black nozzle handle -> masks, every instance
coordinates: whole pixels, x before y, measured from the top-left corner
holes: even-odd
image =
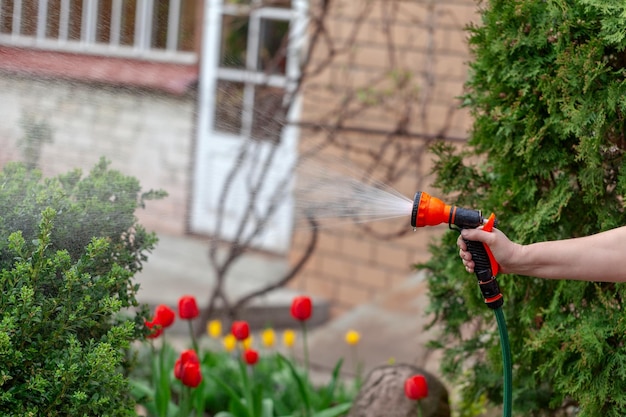
[[[454,225],[462,229],[467,228],[476,228],[484,224],[484,219],[480,210],[468,209],[456,206],[454,206],[451,210],[449,223]]]
[[[503,304],[503,298],[492,267],[491,260],[483,243],[464,239],[468,250],[471,254],[474,262],[474,271],[478,280],[479,287],[483,295],[486,304],[493,309],[500,308]]]

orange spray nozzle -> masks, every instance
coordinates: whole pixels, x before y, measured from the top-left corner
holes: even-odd
[[[418,191],[415,195],[411,219],[411,224],[413,227],[434,226],[449,221],[451,206],[446,204],[441,200],[431,196],[427,192]]]
[[[481,211],[462,208],[445,204],[442,200],[431,196],[427,192],[418,191],[415,195],[411,218],[411,225],[414,227],[433,226],[445,223],[456,226],[460,228],[475,228],[485,223]]]

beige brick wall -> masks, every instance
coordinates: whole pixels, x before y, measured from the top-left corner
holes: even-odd
[[[393,186],[411,199],[417,189],[433,193],[430,175],[432,155],[425,151],[431,140],[448,140],[462,144],[471,126],[471,119],[467,111],[459,108],[459,100],[467,74],[469,56],[464,27],[476,18],[476,4],[473,0],[413,1],[384,0],[361,2],[334,0],[325,24],[329,38],[315,47],[313,68],[318,70],[306,78],[304,89],[304,119],[313,125],[323,125],[327,129],[302,133],[301,146],[303,151],[325,143],[323,154],[339,156],[365,167],[376,156],[390,164],[409,166],[403,178],[394,181]],[[411,265],[429,259],[428,244],[445,230],[445,226],[412,231],[408,216],[393,222],[376,222],[363,226],[348,225],[320,230],[317,250],[291,286],[303,291],[333,300],[332,312],[336,315],[374,298],[407,278],[413,272]],[[299,230],[295,232],[293,249],[290,254],[291,263],[296,262],[302,254],[311,232]],[[391,138],[395,145],[392,150],[380,146]],[[399,237],[381,237],[376,235],[399,234]],[[392,134],[400,125],[403,130]],[[397,81],[405,76],[403,85]]]
[[[19,120],[25,114],[30,112],[53,128],[53,143],[43,145],[40,166],[45,176],[57,175],[78,167],[87,173],[102,155],[111,161],[111,167],[139,179],[143,189],[164,189],[170,195],[163,200],[147,202],[147,209],[137,211],[140,222],[150,230],[179,234],[186,233],[186,218],[189,190],[188,184],[191,165],[195,103],[193,97],[180,98],[169,95],[124,89],[119,89],[62,81],[43,80],[0,73],[0,112],[2,119],[0,130],[0,145],[3,149],[1,161],[21,159],[17,142],[23,134]]]

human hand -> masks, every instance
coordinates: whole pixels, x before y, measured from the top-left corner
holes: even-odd
[[[476,229],[464,229],[457,240],[457,244],[459,248],[459,254],[467,271],[473,274],[475,264],[464,240],[477,241],[486,244],[490,249],[496,261],[499,265],[500,272],[505,273],[515,273],[515,266],[517,262],[517,256],[521,250],[522,246],[518,244],[511,242],[505,234],[498,229],[494,229],[490,232],[486,232],[480,228]]]

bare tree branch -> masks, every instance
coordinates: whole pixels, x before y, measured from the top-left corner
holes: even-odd
[[[300,258],[288,272],[279,280],[272,284],[270,284],[241,298],[232,306],[232,310],[235,314],[249,302],[256,297],[264,295],[276,289],[283,287],[295,277],[301,270],[313,254],[317,245],[319,232],[317,222],[314,217],[311,216],[307,218],[311,228],[311,236],[306,248],[300,257]]]
[[[450,103],[439,118],[444,124],[432,129],[433,107],[437,80],[435,39],[437,28],[438,4],[433,0],[410,3],[394,0],[351,3],[352,21],[343,38],[337,35],[337,18],[335,8],[342,4],[331,0],[318,0],[309,12],[308,48],[303,55],[301,77],[293,82],[287,102],[277,101],[265,109],[261,121],[268,130],[287,112],[299,95],[305,95],[310,101],[319,100],[318,112],[306,120],[290,121],[310,133],[315,140],[303,136],[299,162],[318,157],[330,149],[358,159],[363,170],[363,182],[375,177],[392,187],[411,178],[416,190],[424,187],[418,168],[423,162],[430,145],[437,140],[462,141],[466,138],[449,137],[458,105]],[[224,183],[216,216],[216,236],[220,238],[224,225],[227,199],[240,175],[245,175],[246,201],[242,203],[243,213],[228,246],[220,245],[217,239],[210,244],[209,256],[217,280],[202,318],[206,322],[220,307],[233,319],[253,299],[285,285],[300,273],[316,249],[319,231],[315,213],[304,214],[311,229],[305,249],[296,261],[282,277],[235,300],[229,300],[224,290],[232,265],[247,252],[254,249],[256,240],[264,233],[283,202],[293,180],[295,167],[287,171],[270,191],[267,179],[276,163],[280,141],[274,138],[263,143],[270,148],[263,155],[258,151],[260,144],[255,138],[242,144]],[[375,62],[369,72],[363,71],[358,83],[352,73],[363,65],[357,62],[364,38],[371,38],[372,22],[376,23],[386,58],[385,62]],[[421,25],[425,30],[425,50],[421,61],[404,63],[403,56],[406,40],[397,35],[397,25]],[[405,227],[383,232],[366,223],[360,223],[359,230],[378,239],[390,240],[405,236],[411,229]],[[269,77],[287,56],[288,38],[283,38],[278,52],[267,60],[265,67]],[[372,111],[382,115],[380,124],[362,125]],[[355,140],[356,135],[376,137],[376,142]],[[245,165],[254,167],[246,173],[240,168]],[[422,8],[419,13],[412,14],[416,7]],[[335,80],[328,74],[337,74]]]

